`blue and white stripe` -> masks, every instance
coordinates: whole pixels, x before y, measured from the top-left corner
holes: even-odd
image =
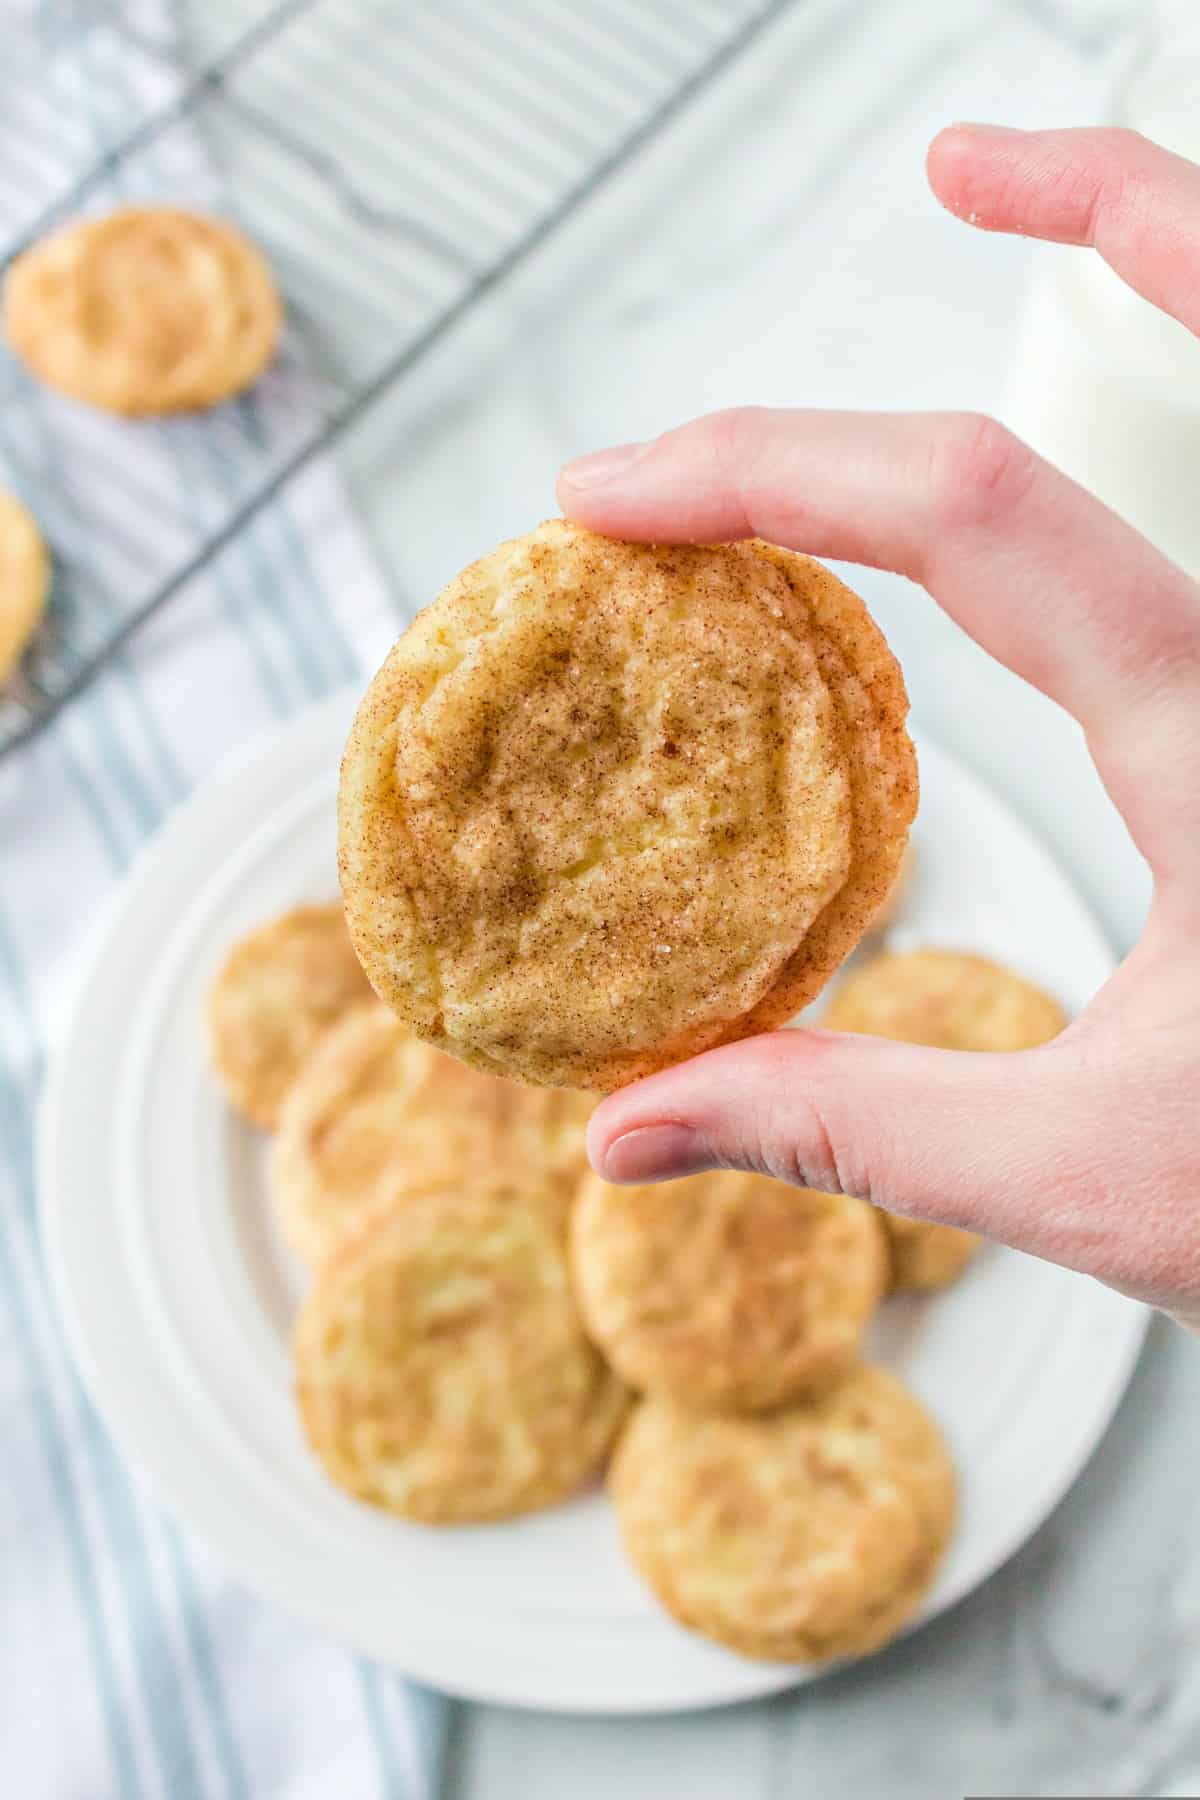
[[[5,1695],[4,1791],[59,1800],[352,1800],[433,1800],[445,1704],[319,1640],[223,1577],[206,1552],[161,1515],[114,1448],[75,1377],[46,1295],[36,1238],[32,1132],[37,1096],[64,960],[143,845],[192,785],[249,734],[342,684],[378,655],[395,630],[384,591],[329,466],[313,467],[231,547],[49,731],[0,768],[0,1426],[6,1453],[0,1528],[5,1603],[0,1610],[0,1689]],[[242,483],[248,463],[270,459],[272,416],[253,396],[217,415],[207,439],[130,436],[128,457],[169,459],[182,504],[211,519]],[[0,418],[0,479],[23,490],[37,511],[39,484],[56,481],[60,529],[70,529],[71,431],[88,427],[67,410]],[[143,96],[113,88],[123,60],[93,34],[79,38],[80,154],[92,154]],[[71,55],[72,7],[42,7],[43,36]],[[88,552],[119,593],[120,550],[89,542]],[[139,19],[167,41],[171,11],[140,0]],[[87,57],[102,56],[105,80],[90,80]],[[204,175],[202,146],[190,145],[197,181]]]

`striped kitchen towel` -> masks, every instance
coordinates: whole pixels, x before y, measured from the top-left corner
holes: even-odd
[[[43,1282],[35,1219],[33,1124],[57,978],[68,953],[142,846],[199,779],[250,734],[364,673],[395,634],[398,619],[329,463],[309,467],[45,733],[0,764],[0,1416],[4,1459],[0,1522],[0,1692],[3,1696],[3,1793],[44,1800],[433,1800],[448,1703],[324,1642],[223,1576],[205,1550],[163,1516],[116,1450],[73,1373]],[[173,489],[189,517],[213,518],[270,463],[305,403],[302,356],[292,347],[287,364],[249,397],[185,428],[125,426],[37,392],[9,365],[0,417],[0,483],[24,494],[60,555],[90,569],[89,604],[121,606],[129,542],[102,534],[76,481],[78,433],[108,433],[130,496]],[[156,54],[140,56],[102,20],[120,9],[0,0],[3,42],[36,32],[40,47],[38,92],[0,72],[0,172],[34,142],[28,107],[60,112],[55,155],[89,159],[172,95],[169,0],[139,0],[127,10]],[[163,185],[209,206],[222,200],[198,134],[175,129]],[[131,522],[143,552],[169,524],[144,505]],[[119,171],[88,205],[129,197]],[[141,158],[139,193],[154,176],[153,158]]]

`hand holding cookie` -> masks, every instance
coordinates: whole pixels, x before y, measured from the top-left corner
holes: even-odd
[[[870,1036],[795,1031],[720,1048],[613,1096],[598,1109],[589,1134],[595,1164],[613,1181],[643,1182],[728,1165],[871,1199],[892,1211],[980,1232],[1089,1273],[1200,1326],[1200,1166],[1195,1113],[1200,1064],[1200,981],[1195,954],[1200,842],[1200,588],[1118,518],[990,419],[955,415],[866,415],[746,410],[703,419],[648,444],[602,453],[565,471],[559,493],[568,516],[596,531],[666,543],[758,537],[899,572],[920,583],[984,648],[1068,709],[1083,724],[1098,770],[1156,876],[1154,911],[1139,945],[1081,1018],[1043,1047],[1002,1055],[917,1047]],[[1137,291],[1200,332],[1200,169],[1126,131],[1021,133],[957,126],[936,139],[928,162],[935,192],[954,213],[986,228],[1093,246]]]
[[[702,547],[620,542],[554,520],[467,568],[402,636],[362,701],[342,765],[339,850],[348,924],[371,982],[413,1032],[482,1069],[541,1084],[610,1089],[700,1051],[780,1025],[816,995],[866,930],[896,880],[917,798],[915,761],[904,723],[908,701],[897,665],[859,598],[815,561],[758,542]]]

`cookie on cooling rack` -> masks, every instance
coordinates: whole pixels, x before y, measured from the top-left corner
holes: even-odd
[[[696,1414],[655,1398],[640,1404],[619,1442],[608,1481],[625,1546],[635,1567],[668,1611],[685,1625],[747,1656],[793,1663],[869,1653],[885,1644],[911,1619],[928,1591],[953,1528],[956,1500],[955,1475],[939,1429],[899,1380],[879,1368],[859,1366],[837,1384],[799,1404],[752,1418]]]
[[[12,674],[41,621],[49,589],[50,565],[44,541],[30,512],[14,495],[0,490],[0,685]]]
[[[209,1033],[213,1068],[232,1106],[263,1129],[274,1129],[285,1094],[324,1032],[354,1005],[370,999],[370,989],[351,945],[340,904],[302,905],[248,933],[233,946],[218,974],[209,995]]]
[[[568,1496],[601,1467],[627,1407],[625,1390],[584,1335],[566,1266],[564,1201],[531,1176],[519,1186],[433,1191],[365,1219],[322,1267],[298,1321],[294,1339],[297,1397],[310,1444],[334,1482],[361,1499],[418,1522],[451,1524],[508,1517],[545,1507]]]
[[[10,346],[36,376],[77,400],[127,416],[166,414],[211,406],[241,391],[257,378],[274,354],[283,314],[273,278],[262,255],[239,231],[224,221],[168,206],[131,206],[72,224],[33,245],[13,263],[4,286],[3,327]]]
[[[838,1376],[856,1356],[869,1322],[886,1288],[889,1270],[885,1236],[874,1209],[862,1201],[788,1186],[758,1175],[714,1171],[662,1184],[616,1188],[594,1177],[586,1185],[572,1219],[572,1250],[577,1292],[589,1331],[626,1383],[698,1409],[750,1411],[774,1407]]]
[[[585,1129],[593,1098],[559,1089],[530,1088],[487,1075],[413,1037],[385,1005],[371,1001],[332,1028],[308,1060],[284,1100],[271,1163],[272,1192],[283,1232],[296,1252],[312,1264],[323,1260],[359,1214],[386,1199],[396,1202],[433,1182],[468,1187],[475,1180],[505,1173],[518,1180],[532,1170],[548,1180],[578,1181],[586,1170]]]
[[[402,636],[364,697],[343,758],[339,849],[348,922],[374,987],[416,1034],[482,1068],[537,1083],[607,1090],[706,1048],[779,1025],[814,996],[862,934],[892,886],[916,803],[917,781],[901,673],[861,601],[815,561],[754,542],[710,547],[618,543],[556,519],[496,550],[463,572]]]
[[[1049,995],[1002,965],[980,956],[948,950],[928,949],[902,954],[882,954],[848,976],[836,991],[821,1021],[826,1028],[862,1033],[944,1049],[979,1052],[1013,1052],[1036,1047],[1058,1034],[1066,1025],[1065,1013]],[[891,1239],[894,1287],[928,1291],[954,1282],[973,1256],[981,1241],[972,1234],[949,1227],[884,1215]]]

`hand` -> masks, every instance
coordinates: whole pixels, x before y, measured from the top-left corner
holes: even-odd
[[[1098,771],[1156,877],[1151,915],[1141,942],[1082,1016],[1049,1046],[1007,1056],[951,1053],[820,1031],[781,1032],[719,1049],[611,1095],[596,1111],[588,1142],[595,1167],[614,1182],[659,1180],[718,1165],[758,1170],[795,1183],[858,1195],[898,1213],[968,1228],[1085,1272],[1200,1325],[1200,588],[1116,516],[987,417],[739,410],[700,419],[648,444],[602,453],[566,468],[559,487],[564,513],[603,533],[657,541],[711,541],[755,535],[812,553],[890,569],[916,580],[993,655],[1070,710],[1083,725]],[[958,126],[937,137],[928,156],[931,184],[947,208],[980,227],[1091,245],[1137,290],[1200,334],[1200,169],[1127,132],[1100,130],[1023,133]]]

